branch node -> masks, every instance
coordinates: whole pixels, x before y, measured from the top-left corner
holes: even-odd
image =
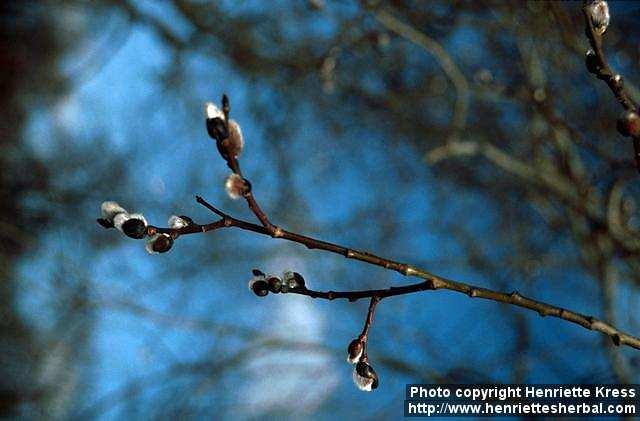
[[[413,266],[405,264],[403,267],[403,269],[402,273],[406,276],[413,276],[417,274],[417,272],[415,268]]]

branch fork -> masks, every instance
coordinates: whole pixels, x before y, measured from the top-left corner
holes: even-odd
[[[143,234],[153,239],[162,234],[172,239],[171,244],[181,236],[231,228],[237,228],[267,236],[297,243],[309,248],[332,253],[397,272],[405,276],[421,278],[421,282],[381,289],[337,291],[321,291],[308,288],[302,275],[287,271],[282,278],[272,275],[267,275],[255,268],[249,286],[256,295],[263,297],[271,293],[289,293],[303,295],[316,299],[336,300],[343,299],[353,302],[365,298],[370,298],[369,308],[362,332],[348,346],[348,361],[355,364],[353,376],[355,384],[362,390],[371,391],[378,386],[378,375],[369,363],[367,344],[376,306],[385,298],[433,290],[447,290],[464,294],[471,298],[479,298],[508,304],[534,311],[543,317],[555,317],[607,335],[617,347],[624,345],[640,350],[640,338],[621,331],[615,327],[592,316],[585,315],[526,297],[516,291],[506,293],[447,279],[411,265],[288,231],[272,224],[260,207],[251,189],[251,183],[243,177],[238,159],[243,144],[238,125],[234,139],[233,120],[229,119],[230,107],[226,95],[222,98],[223,110],[219,110],[213,104],[207,105],[207,131],[215,139],[219,152],[234,176],[240,177],[241,194],[236,196],[244,198],[260,225],[234,217],[215,207],[198,195],[195,201],[220,218],[210,223],[200,225],[187,216],[171,217],[168,228],[149,225],[141,215],[134,225],[145,224]],[[109,204],[107,213],[103,203],[103,217],[97,221],[105,228],[116,228],[114,220],[127,220],[139,214],[129,214],[114,202],[104,202]],[[133,238],[140,238],[138,230],[132,235],[122,232]],[[237,192],[227,190],[230,195]]]

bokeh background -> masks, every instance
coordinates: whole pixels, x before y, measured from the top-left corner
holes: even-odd
[[[0,416],[22,418],[87,419],[207,418],[216,417],[267,418],[401,417],[405,383],[512,382],[564,383],[633,382],[640,380],[640,353],[613,347],[608,338],[569,323],[508,306],[441,291],[387,299],[379,306],[370,339],[370,358],[380,377],[380,389],[368,394],[355,389],[345,357],[347,343],[360,332],[368,302],[319,301],[295,295],[256,297],[245,287],[254,266],[268,272],[299,271],[315,289],[379,288],[408,282],[398,274],[242,231],[228,230],[181,238],[167,255],[147,255],[143,244],[96,225],[101,201],[115,200],[162,226],[170,214],[186,214],[201,223],[214,217],[193,200],[196,193],[237,217],[252,218],[244,203],[228,199],[222,185],[227,172],[204,128],[202,103],[227,93],[247,141],[241,162],[259,201],[275,223],[292,230],[417,265],[446,277],[525,295],[602,318],[640,335],[640,214],[637,206],[640,179],[633,165],[631,144],[614,130],[619,107],[610,91],[584,69],[585,40],[579,2],[279,0],[269,1],[124,1],[2,1],[0,183]],[[636,101],[640,82],[640,3],[610,1],[612,23],[605,35],[605,51]]]

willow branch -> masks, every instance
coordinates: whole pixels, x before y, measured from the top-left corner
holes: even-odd
[[[590,46],[594,53],[597,65],[597,71],[596,76],[607,84],[617,100],[625,110],[636,112],[637,106],[623,85],[623,78],[618,74],[613,72],[606,58],[602,45],[602,35],[597,32],[590,17],[588,7],[588,2],[584,0],[582,10],[585,21],[585,33],[588,39]],[[640,173],[640,136],[633,136],[632,139],[634,150],[634,156],[637,168]]]
[[[243,194],[243,196],[246,201],[249,208],[261,223],[269,232],[271,236],[276,237],[278,236],[279,232],[278,228],[270,222],[266,214],[262,210],[254,196],[250,187]],[[228,154],[223,156],[227,163],[227,166],[236,174],[241,177],[243,177],[239,161],[235,155]],[[224,119],[227,131],[227,134],[229,131],[229,119],[230,107],[229,100],[225,94],[222,101],[223,105]]]
[[[590,46],[594,52],[600,68],[597,77],[605,82],[614,94],[617,100],[626,110],[635,111],[636,106],[630,96],[624,88],[621,76],[617,73],[613,72],[606,58],[602,45],[602,36],[596,32],[589,14],[587,2],[584,2],[582,10],[585,20],[585,33],[588,39]]]
[[[308,289],[304,283],[288,288],[287,292],[296,293],[314,298],[332,299],[343,298],[352,301],[367,297],[372,299],[363,335],[367,333],[373,317],[373,311],[380,300],[387,297],[409,294],[429,290],[447,290],[464,294],[472,298],[479,298],[508,304],[537,312],[541,316],[552,316],[579,325],[587,329],[597,331],[609,336],[615,345],[626,345],[640,350],[640,339],[624,332],[611,325],[592,316],[585,315],[523,296],[516,291],[508,293],[498,291],[444,278],[412,265],[392,260],[367,252],[324,241],[282,229],[273,225],[259,206],[251,190],[251,183],[243,177],[237,157],[237,150],[241,145],[231,145],[229,134],[229,101],[225,94],[222,99],[224,116],[225,134],[217,126],[219,117],[215,116],[208,117],[207,123],[210,136],[216,140],[219,152],[233,172],[243,180],[242,193],[248,205],[262,225],[256,224],[236,218],[216,208],[200,196],[196,196],[197,202],[219,217],[219,220],[203,225],[197,224],[190,217],[180,216],[182,223],[171,228],[163,228],[145,224],[147,235],[152,237],[159,233],[166,234],[175,240],[182,235],[201,233],[234,227],[264,235],[301,244],[310,249],[322,250],[397,272],[405,276],[421,278],[424,282],[379,290],[341,291],[322,292]],[[112,220],[98,219],[98,223],[106,228],[115,228]],[[136,238],[141,238],[136,231],[126,232],[120,227],[126,235]],[[512,170],[526,172],[526,168],[517,166]],[[210,120],[213,127],[209,127]]]
[[[596,318],[524,296],[516,291],[509,293],[498,291],[448,279],[431,273],[412,265],[384,258],[364,251],[360,251],[285,230],[279,228],[280,234],[277,238],[301,244],[310,249],[317,249],[341,255],[347,258],[378,266],[395,271],[405,276],[418,277],[425,281],[397,287],[393,286],[386,289],[379,289],[344,291],[318,291],[305,288],[292,288],[288,292],[326,300],[345,299],[353,302],[359,299],[377,297],[381,299],[394,296],[403,295],[432,290],[447,290],[467,295],[471,298],[477,298],[504,303],[537,312],[542,317],[548,316],[558,318],[609,336],[615,345],[624,345],[640,350],[640,338],[633,336],[618,329],[614,326]],[[180,229],[174,229],[149,226],[149,232],[166,232],[176,238],[181,235],[206,232],[224,228],[237,228],[272,237],[271,231],[266,227],[235,218],[216,208],[198,195],[196,201],[219,216],[221,220],[205,225],[193,224]]]

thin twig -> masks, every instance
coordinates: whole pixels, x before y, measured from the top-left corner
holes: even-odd
[[[267,228],[272,237],[278,237],[280,230],[270,222],[266,214],[262,211],[255,198],[251,189],[249,187],[243,194],[249,208],[255,215],[264,227]],[[230,155],[222,156],[226,161],[229,168],[236,174],[241,177],[243,177],[239,162],[236,156]],[[224,117],[227,133],[229,133],[229,122],[230,104],[227,96],[223,94],[223,107]]]
[[[626,110],[635,111],[637,107],[626,91],[623,85],[622,79],[619,74],[613,72],[605,56],[602,46],[602,36],[596,32],[589,14],[588,6],[588,2],[585,0],[582,10],[585,20],[586,28],[585,32],[591,47],[594,52],[598,62],[600,70],[597,75],[598,78],[606,82],[618,101]]]
[[[585,32],[592,50],[595,54],[598,66],[597,77],[605,82],[613,93],[615,97],[625,110],[636,112],[638,107],[624,87],[621,75],[613,72],[607,60],[602,47],[602,35],[596,32],[589,14],[589,4],[587,0],[583,0],[583,6],[582,10],[585,21]],[[634,150],[634,157],[637,169],[640,173],[640,136],[633,136],[632,139]]]
[[[373,322],[373,318],[376,307],[382,298],[380,295],[375,295],[371,297],[371,298],[365,323],[360,337],[364,342],[366,349],[366,344],[368,340],[369,331]]]
[[[456,99],[452,121],[453,134],[447,142],[453,142],[458,141],[458,138],[465,126],[468,112],[470,98],[469,87],[466,78],[457,65],[442,45],[424,33],[405,23],[396,18],[388,12],[384,10],[379,10],[375,12],[375,18],[384,26],[410,42],[422,48],[434,57],[444,72],[453,84],[456,90]]]

